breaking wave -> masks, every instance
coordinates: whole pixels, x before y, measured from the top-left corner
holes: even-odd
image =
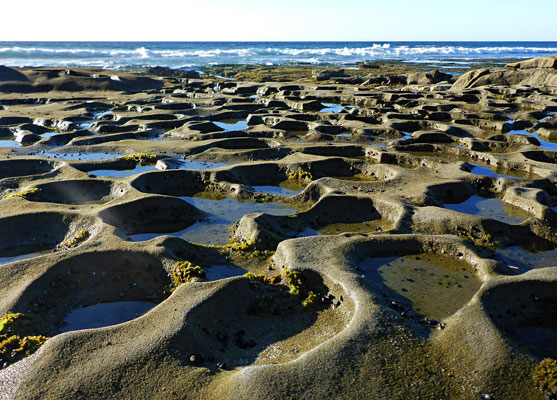
[[[495,42],[486,44],[485,42],[455,43],[448,42],[438,43],[401,42],[381,43],[339,42],[277,42],[245,43],[237,42],[215,43],[172,43],[152,42],[146,43],[88,42],[0,42],[0,64],[17,66],[58,65],[85,65],[109,67],[128,65],[159,65],[173,67],[188,65],[202,66],[211,64],[232,63],[251,63],[276,64],[298,62],[305,63],[342,64],[356,63],[366,60],[395,59],[417,61],[428,59],[440,60],[447,59],[463,60],[472,59],[526,58],[553,54],[557,54],[557,42],[525,42],[511,43]]]

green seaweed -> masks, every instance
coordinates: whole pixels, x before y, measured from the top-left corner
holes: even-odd
[[[305,308],[311,307],[312,305],[316,304],[318,297],[313,291],[309,291],[308,295],[302,302],[302,306]]]
[[[193,279],[198,278],[204,279],[206,277],[206,273],[202,267],[193,265],[190,261],[178,261],[175,265],[172,274],[174,286],[177,287],[187,282],[191,282]]]
[[[90,234],[88,231],[84,230],[79,230],[74,236],[69,239],[64,243],[63,243],[61,247],[71,248],[76,246],[82,242],[89,238]]]
[[[557,394],[557,360],[546,358],[538,364],[533,373],[533,378],[536,385],[541,391],[543,391],[547,398],[554,398]]]
[[[2,199],[19,198],[27,199],[32,195],[37,193],[41,190],[38,188],[33,188],[22,191],[6,194]]]
[[[40,348],[49,338],[41,335],[32,335],[33,329],[31,318],[19,313],[4,314],[0,319],[0,358],[2,362],[11,363],[16,362],[32,354]]]
[[[311,182],[313,179],[312,175],[310,172],[306,171],[301,168],[297,168],[296,170],[288,172],[287,175],[288,180],[290,180],[302,182]]]
[[[120,157],[120,158],[125,160],[139,162],[137,163],[144,164],[151,164],[156,162],[158,158],[154,155],[147,154],[143,153],[133,153],[135,154],[125,155]]]

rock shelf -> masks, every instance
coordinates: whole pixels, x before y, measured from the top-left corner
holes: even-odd
[[[157,77],[93,69],[1,69],[26,79],[0,82],[0,316],[23,313],[36,333],[49,338],[35,353],[20,360],[0,351],[0,398],[223,399],[543,398],[530,376],[541,359],[556,356],[557,220],[557,70],[550,61],[533,61],[471,71],[459,77],[434,72],[384,77],[379,66],[375,77],[341,79],[328,69],[294,82],[225,80],[218,77]],[[176,268],[181,265],[189,268],[178,283]]]

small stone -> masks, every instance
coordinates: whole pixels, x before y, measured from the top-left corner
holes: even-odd
[[[225,362],[218,362],[216,365],[218,369],[225,370],[227,369],[227,363]]]
[[[203,362],[203,356],[199,354],[192,354],[189,359],[191,363],[195,364],[199,364]]]

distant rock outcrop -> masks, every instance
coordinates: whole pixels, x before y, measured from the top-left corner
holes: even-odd
[[[459,90],[488,85],[511,86],[527,86],[538,87],[557,86],[557,57],[552,56],[527,60],[506,65],[504,68],[487,68],[470,71],[460,76],[453,85],[451,90]]]
[[[102,69],[86,68],[77,70],[58,68],[37,68],[17,70],[5,67],[0,67],[0,92],[7,93],[33,93],[55,91],[61,91],[74,92],[91,90],[128,92],[133,93],[145,90],[160,89],[163,85],[160,80],[134,74],[122,72],[108,72]]]
[[[151,67],[147,69],[146,74],[156,76],[176,78],[200,79],[201,75],[197,71],[193,70],[184,70],[172,69],[167,67],[155,66],[156,67]]]
[[[543,57],[531,59],[519,62],[508,64],[507,63],[506,68],[521,69],[544,68],[557,69],[557,56],[546,56],[548,57]]]
[[[0,65],[0,82],[13,81],[27,81],[28,79],[25,75],[15,69]]]
[[[312,71],[312,78],[318,81],[328,80],[332,78],[346,77],[348,76],[344,71],[343,69],[337,69],[333,70],[316,70]]]
[[[407,84],[436,84],[442,82],[450,82],[453,76],[449,74],[438,71],[440,70],[435,70],[430,72],[424,72],[414,73],[408,74],[407,80]]]

